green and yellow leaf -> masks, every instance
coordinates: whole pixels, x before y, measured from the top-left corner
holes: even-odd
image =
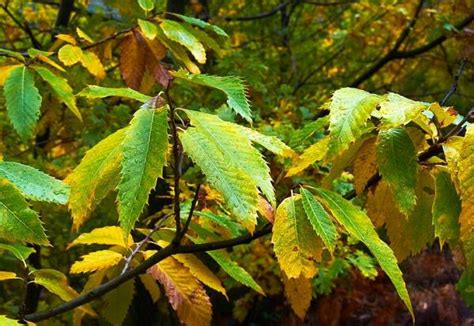
[[[100,312],[102,316],[114,326],[122,326],[126,317],[134,296],[135,294],[135,285],[133,279],[122,284],[118,287],[112,291],[103,296],[104,305]]]
[[[93,230],[89,233],[83,233],[68,245],[67,249],[77,245],[83,245],[100,244],[114,246],[116,245],[125,248],[129,247],[133,244],[133,240],[130,234],[126,243],[123,236],[123,232],[121,228],[117,226],[106,226],[108,227],[97,228]]]
[[[320,140],[306,149],[301,156],[296,159],[293,164],[289,169],[285,177],[290,177],[295,175],[299,173],[315,162],[320,161],[325,158],[328,151],[328,145],[330,141],[330,137],[325,137]]]
[[[384,97],[384,100],[379,103],[380,107],[379,113],[382,118],[382,122],[381,129],[388,129],[402,126],[409,122],[413,120],[425,110],[428,108],[429,104],[415,101],[394,93],[390,93]]]
[[[83,56],[83,52],[80,47],[73,45],[67,44],[60,48],[58,53],[58,57],[59,59],[64,65],[69,66],[73,65],[81,61]]]
[[[204,47],[200,42],[194,35],[190,33],[178,22],[170,20],[163,20],[160,25],[163,32],[169,39],[182,45],[188,49],[199,63],[204,64],[206,61],[206,55]]]
[[[76,261],[71,267],[70,272],[74,274],[81,273],[93,272],[99,270],[108,269],[118,264],[123,258],[121,254],[114,251],[108,250],[102,250],[100,251],[92,252],[88,254],[81,257],[83,259],[80,261]]]

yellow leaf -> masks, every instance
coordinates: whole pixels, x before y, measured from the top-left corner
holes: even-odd
[[[458,178],[459,167],[458,164],[460,158],[460,154],[463,149],[463,138],[461,137],[455,136],[450,138],[442,145],[446,160],[447,164],[447,168],[451,176],[453,182],[458,192],[461,192],[460,187],[460,182]]]
[[[64,68],[62,67],[58,64],[49,58],[41,54],[39,54],[35,57],[37,58],[41,61],[63,72],[65,72]]]
[[[103,79],[105,76],[105,71],[103,66],[96,54],[90,51],[84,51],[81,60],[81,64],[93,75],[99,79]]]
[[[287,171],[286,177],[290,177],[295,175],[302,171],[312,164],[323,159],[326,155],[328,150],[328,146],[330,139],[329,137],[325,137],[309,147],[303,153],[293,164],[291,168]]]
[[[357,156],[354,161],[353,173],[354,177],[354,186],[357,194],[361,194],[365,189],[368,180],[377,172],[376,151],[375,142],[376,144],[376,137],[372,137],[365,141],[359,150]]]
[[[367,198],[366,207],[367,214],[373,222],[375,227],[380,227],[384,225],[386,220],[386,216],[390,215],[394,219],[400,218],[404,218],[399,211],[394,202],[392,193],[387,183],[381,180],[376,187],[375,191],[369,191]]]
[[[312,277],[316,274],[317,270],[315,262],[320,261],[322,252],[322,242],[317,236],[305,214],[300,195],[296,195],[284,200],[277,209],[273,229],[272,242],[274,246],[274,251],[279,263],[280,267],[286,274],[290,278],[297,278],[302,275],[308,278]]]
[[[123,256],[115,251],[107,250],[102,250],[100,251],[92,252],[88,254],[81,257],[83,261],[76,261],[71,267],[70,273],[82,273],[91,272],[104,269],[107,269],[116,265],[122,260]]]
[[[11,70],[21,65],[17,64],[14,64],[16,65],[12,65],[0,66],[0,86],[4,86],[3,85]]]
[[[56,38],[66,42],[73,45],[76,45],[77,43],[74,37],[70,35],[66,34],[58,34],[57,33]]]
[[[72,242],[68,245],[67,249],[80,244],[90,245],[92,244],[117,245],[126,248],[130,247],[134,243],[130,234],[128,237],[126,244],[123,237],[123,232],[121,228],[117,226],[106,226],[108,227],[97,228],[93,230],[89,233],[84,233],[82,234]]]
[[[93,39],[82,30],[78,27],[76,27],[76,33],[77,33],[79,37],[83,39],[89,43],[94,43]]]
[[[64,65],[69,66],[73,65],[82,60],[83,55],[83,51],[79,47],[68,44],[62,47],[61,48],[58,53],[58,57],[59,59]]]
[[[223,294],[227,298],[226,290],[222,285],[219,279],[202,261],[192,254],[179,254],[172,256],[179,262],[189,269],[190,273],[205,285]],[[165,241],[161,240],[157,244],[162,247],[166,247],[169,243]]]
[[[155,303],[160,299],[161,295],[161,293],[156,281],[148,274],[142,274],[141,276],[140,274],[140,279],[143,285],[150,295],[151,299],[152,299],[153,303]]]
[[[162,284],[172,308],[176,311],[181,322],[189,326],[203,326],[210,325],[212,317],[212,309],[210,300],[203,287],[185,266],[172,257],[168,257],[148,270],[148,273]]]
[[[310,305],[312,297],[312,289],[311,280],[303,276],[296,278],[292,278],[288,279],[284,273],[282,276],[284,285],[285,295],[290,305],[297,316],[302,320],[303,320]]]
[[[17,277],[15,273],[11,272],[4,271],[0,271],[0,281],[8,280],[13,279],[19,279],[21,278]]]

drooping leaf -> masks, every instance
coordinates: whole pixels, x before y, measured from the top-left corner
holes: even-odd
[[[360,194],[364,191],[368,181],[371,177],[377,173],[376,148],[376,139],[377,138],[373,137],[366,140],[363,144],[359,150],[357,155],[354,161],[353,167],[354,183],[354,187],[357,193]]]
[[[392,192],[389,186],[384,180],[377,183],[375,190],[369,190],[365,207],[367,214],[376,228],[382,227],[385,223],[388,215],[394,219],[405,218],[400,212],[398,208],[395,203]]]
[[[58,57],[59,59],[64,65],[69,66],[73,65],[81,61],[83,56],[83,52],[80,47],[73,45],[67,44],[60,48],[58,52]]]
[[[228,37],[228,34],[218,26],[210,24],[208,22],[192,17],[190,17],[174,13],[172,13],[173,15],[178,17],[184,21],[192,25],[194,25],[204,29],[210,30],[221,36]]]
[[[133,99],[144,103],[150,100],[151,97],[136,91],[130,88],[115,88],[103,87],[95,85],[89,85],[76,95],[94,99],[97,98],[103,98],[112,96],[123,97]]]
[[[434,170],[435,182],[435,196],[432,209],[432,215],[435,235],[439,238],[441,244],[443,244],[447,241],[452,241],[458,239],[459,235],[459,217],[461,210],[461,202],[449,174],[446,169],[438,167],[438,168]]]
[[[261,133],[250,128],[244,127],[239,125],[239,129],[243,135],[244,135],[251,141],[262,146],[268,150],[279,156],[287,158],[291,158],[296,156],[296,153],[288,146],[284,143],[277,137],[265,135]]]
[[[234,111],[245,119],[250,122],[252,121],[250,105],[246,93],[246,88],[243,82],[240,78],[231,76],[215,76],[203,74],[190,74],[183,70],[179,70],[178,72],[174,72],[173,75],[178,78],[186,80],[196,84],[219,89],[227,95],[227,103]]]
[[[257,185],[268,200],[274,205],[275,203],[275,197],[269,167],[259,152],[252,145],[249,139],[242,135],[238,125],[224,121],[214,115],[188,110],[185,111],[191,120],[191,124],[194,126],[216,145],[221,153],[233,164],[237,167],[241,166],[245,166],[244,173],[248,174],[255,179]]]
[[[0,271],[0,281],[2,281],[14,279],[22,279],[18,277],[17,276],[14,272],[3,271]]]
[[[6,250],[10,252],[18,259],[22,261],[25,266],[26,266],[26,260],[31,254],[35,252],[34,248],[18,244],[10,244],[0,243],[0,250]]]
[[[69,301],[75,298],[79,295],[74,289],[69,286],[66,276],[60,272],[56,270],[50,269],[40,269],[32,272],[34,279],[34,283],[38,284],[46,288],[50,292],[56,295],[64,301]],[[82,311],[92,316],[96,316],[96,314],[88,304],[77,307]]]
[[[61,71],[61,72],[65,72],[65,69],[61,66],[51,59],[49,57],[54,53],[52,52],[48,52],[39,50],[34,48],[31,48],[27,50],[27,51],[30,56],[30,57],[43,62]]]
[[[49,243],[37,213],[30,209],[27,202],[26,202],[17,188],[8,181],[0,178],[0,238],[3,238],[9,241],[14,241],[22,243],[29,242],[44,245],[48,245]]]
[[[148,195],[151,189],[155,187],[157,179],[162,176],[163,168],[166,164],[168,145],[168,110],[166,106],[158,109],[147,109],[143,108],[137,111],[128,128],[122,144],[122,161],[121,178],[118,188],[118,207],[120,223],[124,231],[124,235],[128,235],[139,217],[148,199]]]
[[[314,197],[311,192],[307,190],[302,188],[300,191],[303,207],[306,214],[314,230],[317,234],[323,241],[326,246],[332,254],[334,250],[338,235],[336,228],[332,221],[330,217],[323,207]]]
[[[133,244],[133,240],[130,234],[126,243],[123,237],[123,232],[121,228],[117,226],[108,226],[106,227],[97,228],[88,233],[83,233],[68,245],[67,249],[80,244],[86,245],[97,244],[109,245],[113,246],[116,245],[124,248],[128,248]]]
[[[105,70],[100,60],[96,54],[90,51],[83,51],[82,57],[81,57],[80,61],[83,67],[84,67],[94,76],[99,79],[103,79],[105,76]]]
[[[20,66],[19,64],[13,64],[15,65],[10,65],[0,66],[0,86],[3,86],[6,79],[9,75],[12,70]]]
[[[133,299],[135,292],[135,287],[134,280],[132,279],[120,285],[120,286],[106,294],[103,298],[104,302],[104,306],[100,311],[102,316],[114,326],[121,326],[126,318],[128,311]]]
[[[188,128],[186,131],[180,134],[180,139],[183,146],[184,150],[200,168],[206,176],[209,183],[218,191],[223,195],[226,204],[232,213],[249,231],[253,232],[256,222],[257,215],[258,193],[256,181],[235,163],[241,164],[241,162],[231,162],[228,158],[217,145],[214,138],[219,135],[215,135],[211,139],[207,134],[196,128]],[[227,150],[236,152],[234,146],[227,148]],[[240,146],[245,145],[245,140],[243,143],[235,142],[234,144]],[[234,136],[240,136],[230,133],[231,139]],[[226,130],[220,130],[220,134],[228,131]]]
[[[212,310],[210,300],[203,287],[190,272],[188,269],[172,257],[168,257],[156,265],[150,268],[148,272],[151,276],[160,282],[164,288],[169,301],[172,307],[177,313],[178,317],[182,323],[192,326],[201,326],[210,325],[212,317]]]
[[[462,193],[461,192],[460,182],[458,177],[459,171],[459,167],[458,165],[460,157],[460,154],[463,149],[463,141],[464,141],[463,137],[454,136],[449,138],[446,142],[444,142],[442,146],[447,164],[447,168],[458,193]]]
[[[117,131],[101,141],[86,153],[80,164],[76,168],[64,181],[69,184],[71,188],[69,203],[69,207],[73,220],[73,228],[77,230],[87,219],[92,210],[104,199],[109,192],[115,188],[119,181],[120,160],[121,144],[124,138],[126,128]]]
[[[177,61],[182,63],[191,72],[195,74],[200,74],[200,69],[188,55],[186,48],[179,44],[167,38],[161,29],[158,29],[158,33],[157,36],[162,44],[170,51],[172,55]]]
[[[313,277],[317,271],[315,262],[320,261],[322,250],[317,244],[318,243],[317,236],[305,214],[300,194],[295,196],[287,198],[280,204],[276,211],[275,220],[273,227],[272,241],[275,254],[277,258],[281,269],[290,278],[298,278],[302,276],[309,278]]]
[[[350,144],[356,140],[368,131],[367,121],[381,99],[379,96],[371,94],[362,90],[351,88],[343,88],[334,92],[329,108],[330,112],[330,122],[329,126],[330,134],[330,139],[328,153],[333,158],[348,148]]]
[[[302,320],[304,320],[307,311],[310,305],[312,297],[312,287],[311,280],[303,276],[296,278],[287,278],[283,272],[283,280],[285,295],[290,305],[297,316]]]
[[[23,139],[27,139],[33,135],[34,128],[39,117],[42,100],[42,98],[35,84],[33,75],[28,67],[24,66],[20,66],[11,70],[5,81],[4,86],[4,93],[8,116],[13,126],[17,132]]]
[[[30,166],[15,162],[10,162],[0,161],[0,177],[7,179],[17,187],[22,193],[26,197],[32,200],[50,202],[60,204],[66,204],[68,200],[70,190],[66,184]]]
[[[137,90],[139,89],[145,72],[146,62],[146,52],[142,49],[146,46],[143,38],[139,37],[136,32],[132,32],[122,39],[120,47],[120,70],[122,74],[122,77],[128,87]]]
[[[305,169],[312,164],[323,159],[326,155],[328,150],[328,145],[330,141],[330,137],[325,137],[314,144],[305,150],[301,156],[297,158],[286,174],[286,177],[290,177],[295,175],[299,173]]]
[[[428,108],[428,104],[426,103],[414,101],[394,93],[390,93],[384,97],[384,100],[379,103],[380,107],[379,113],[382,117],[382,123],[381,128],[388,129],[398,127],[403,125],[414,119],[424,111],[424,110]]]
[[[76,27],[76,32],[79,37],[84,40],[90,44],[94,43],[94,41],[88,34],[78,27]]]
[[[172,257],[189,269],[189,271],[194,277],[205,285],[221,293],[227,297],[226,291],[221,282],[213,272],[200,260],[196,256],[192,254],[177,254]],[[162,248],[170,244],[164,241],[158,241],[158,243]]]
[[[392,282],[398,294],[409,310],[414,319],[413,310],[406,286],[394,255],[390,247],[379,238],[372,223],[365,213],[351,203],[336,193],[319,188],[316,191],[318,196],[336,219],[353,237],[363,242],[375,257],[380,265]]]
[[[329,122],[329,116],[325,116],[314,121],[307,123],[300,129],[295,130],[292,134],[289,142],[289,146],[295,149],[300,150],[304,149],[306,141],[315,135],[322,134],[327,126]]]
[[[199,63],[204,64],[206,61],[206,55],[205,50],[203,46],[200,42],[194,35],[190,33],[178,22],[166,19],[161,22],[160,26],[163,32],[169,39],[182,45],[188,49]]]
[[[80,261],[76,261],[71,267],[70,272],[74,274],[81,273],[93,272],[99,270],[108,269],[118,264],[123,258],[121,254],[111,250],[102,250],[100,251],[95,251],[81,257],[83,259]]]
[[[143,274],[141,275],[140,276],[140,280],[145,288],[148,292],[153,302],[154,303],[155,303],[159,300],[161,296],[161,292],[156,281],[148,274]]]
[[[61,101],[70,109],[72,113],[82,121],[82,117],[80,112],[77,107],[75,97],[72,89],[69,85],[66,79],[56,75],[49,70],[43,67],[35,66],[34,69],[41,77],[44,80],[48,83],[55,93],[60,101]]]
[[[416,151],[412,141],[405,129],[401,128],[394,128],[379,133],[376,152],[379,169],[382,177],[391,187],[397,203],[402,213],[409,215],[414,209],[416,202],[415,190],[417,177],[417,162]]]

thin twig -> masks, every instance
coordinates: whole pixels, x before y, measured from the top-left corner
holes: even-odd
[[[293,1],[289,0],[282,3],[270,10],[265,12],[249,16],[235,17],[231,16],[227,16],[219,17],[227,21],[248,21],[261,19],[269,17],[274,15],[280,11],[282,9],[292,2]]]
[[[187,231],[189,227],[193,214],[197,204],[199,198],[199,194],[201,186],[199,183],[196,189],[194,197],[192,201],[189,213],[186,221],[181,231],[180,237],[179,241],[180,240],[183,238]]]
[[[120,275],[124,274],[129,268],[130,264],[134,257],[138,254],[145,244],[147,244],[150,239],[151,239],[152,235],[156,232],[162,227],[164,223],[172,214],[168,214],[164,216],[155,224],[155,226],[146,236],[137,246],[132,252],[125,260],[125,264],[123,269],[122,270]]]
[[[0,6],[10,18],[14,21],[16,25],[26,33],[29,37],[32,43],[33,47],[38,48],[36,49],[41,49],[41,44],[35,37],[29,25],[25,22],[24,24],[18,20],[8,8],[8,4],[4,4],[6,5],[0,5]]]
[[[459,81],[464,69],[467,62],[467,57],[464,57],[461,62],[458,70],[454,76],[453,81],[451,87],[449,91],[440,103],[441,106],[444,106],[447,102],[451,96],[455,94],[457,90]]]

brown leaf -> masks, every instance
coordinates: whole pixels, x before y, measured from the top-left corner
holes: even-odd
[[[146,44],[138,32],[132,31],[122,41],[120,48],[121,48],[120,59],[120,69],[125,83],[131,88],[138,90],[140,87],[145,71],[147,58],[146,57]]]

